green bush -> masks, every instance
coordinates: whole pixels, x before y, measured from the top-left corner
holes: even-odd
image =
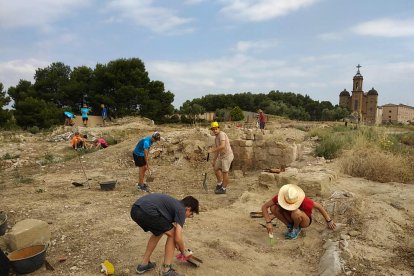
[[[114,145],[118,143],[117,139],[115,137],[111,136],[107,136],[104,138],[106,142],[110,145]]]
[[[235,106],[230,112],[231,117],[233,121],[240,121],[244,119],[244,115],[243,112],[239,106]]]
[[[33,126],[29,128],[28,127],[28,131],[32,134],[36,134],[39,133],[40,130],[38,126]]]
[[[326,159],[333,159],[339,156],[341,152],[345,145],[345,141],[344,141],[343,137],[342,137],[335,135],[331,135],[333,136],[328,136],[324,138],[323,139],[320,143],[320,144],[316,146],[315,151],[316,156],[323,157]]]

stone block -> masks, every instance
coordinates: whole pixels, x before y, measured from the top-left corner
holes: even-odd
[[[252,133],[246,133],[245,139],[248,140],[254,140],[254,134]]]
[[[29,246],[37,244],[45,244],[49,242],[51,235],[47,222],[35,219],[26,219],[15,224],[11,230],[7,235],[9,242],[9,246],[12,251],[17,250]]]
[[[252,147],[253,145],[253,140],[239,140],[239,146],[242,147]]]
[[[274,175],[273,173],[261,172],[259,176],[259,186],[263,187],[268,188],[275,185],[276,184]]]
[[[233,173],[234,178],[237,179],[243,178],[244,175],[242,170],[234,170]]]
[[[279,148],[269,148],[268,151],[269,155],[278,156],[280,156],[281,158],[282,154],[283,154],[281,149]]]
[[[322,172],[314,172],[312,173],[306,173],[299,175],[299,182],[302,189],[303,189],[307,196],[313,197],[318,196],[322,196],[327,190],[328,185],[332,182],[333,179],[332,176],[326,173]]]
[[[254,146],[257,147],[264,147],[266,143],[266,141],[264,140],[255,140],[254,142]]]
[[[254,135],[254,139],[257,141],[264,140],[264,135],[261,133],[257,133]]]

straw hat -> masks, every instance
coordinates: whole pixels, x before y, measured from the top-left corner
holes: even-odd
[[[283,209],[291,211],[298,209],[302,203],[305,197],[305,193],[304,192],[299,186],[292,184],[286,184],[280,188],[278,195],[278,203]]]

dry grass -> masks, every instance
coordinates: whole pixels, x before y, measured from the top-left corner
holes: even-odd
[[[363,177],[374,181],[383,182],[395,182],[406,183],[414,180],[413,166],[409,157],[385,151],[378,146],[363,139],[358,139],[358,140],[353,148],[343,153],[340,159],[340,165],[342,172],[357,177]]]

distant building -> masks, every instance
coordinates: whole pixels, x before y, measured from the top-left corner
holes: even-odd
[[[398,105],[394,104],[387,104],[382,106],[383,111],[382,118],[382,122],[385,123],[403,123],[405,124],[414,122],[414,107],[409,106],[401,104]]]
[[[357,68],[357,72],[353,79],[353,85],[352,96],[345,88],[339,95],[339,105],[343,107],[347,107],[352,113],[353,117],[357,118],[358,121],[368,124],[377,124],[381,123],[381,111],[377,108],[378,100],[378,92],[373,88],[366,93],[364,93],[363,88],[363,77],[360,73],[359,67],[362,67],[358,64]]]

